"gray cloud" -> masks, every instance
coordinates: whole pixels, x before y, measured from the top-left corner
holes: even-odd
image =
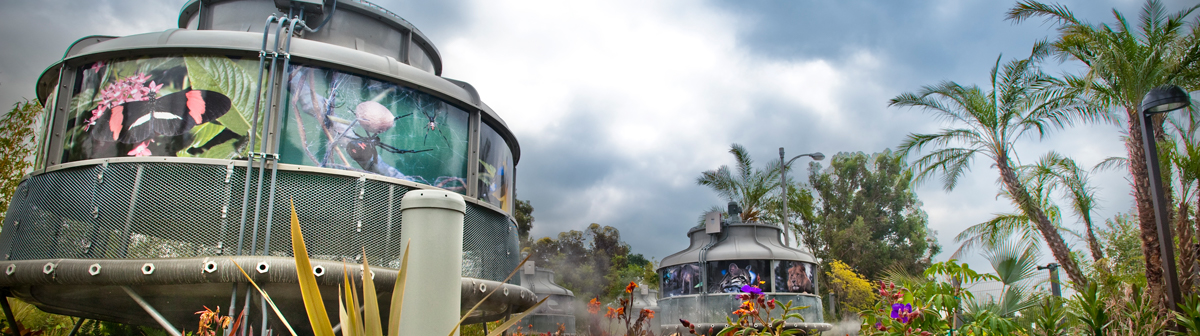
[[[471,82],[514,130],[523,148],[518,177],[518,194],[536,207],[534,236],[550,236],[594,222],[619,228],[636,252],[660,258],[686,247],[685,233],[702,211],[725,202],[693,182],[700,172],[733,162],[727,152],[729,143],[743,143],[761,165],[776,157],[778,147],[786,147],[788,153],[861,151],[872,153],[897,145],[907,132],[934,132],[940,125],[918,111],[886,107],[889,97],[943,80],[983,84],[997,56],[1022,57],[1034,41],[1054,33],[1038,20],[1015,25],[1002,19],[1011,2],[932,1],[928,2],[833,1],[701,2],[576,1],[572,2],[432,1],[420,2],[389,0],[377,3],[411,21],[437,45],[445,60],[446,76]],[[174,28],[182,0],[150,2],[100,1],[80,3],[21,0],[0,2],[0,94],[0,107],[10,106],[21,97],[33,98],[33,84],[43,68],[59,59],[70,42],[87,35],[125,35]],[[980,160],[960,186],[949,194],[932,182],[918,189],[941,243],[952,251],[952,237],[964,227],[1013,208],[996,197],[995,170]],[[1061,132],[1040,143],[1032,138],[1018,145],[1025,163],[1053,148],[1091,165],[1110,155],[1124,155],[1115,127],[1093,126]],[[1063,2],[1092,22],[1111,22],[1111,7],[1136,16],[1141,0],[1092,1],[1074,0]],[[1128,184],[1120,172],[1099,175],[1104,217],[1129,209]],[[1167,1],[1168,8],[1181,8],[1187,1]]]

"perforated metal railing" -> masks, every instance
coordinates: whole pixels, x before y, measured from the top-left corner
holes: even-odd
[[[411,187],[367,178],[306,172],[278,170],[274,211],[268,223],[267,197],[271,183],[265,181],[258,229],[254,230],[254,206],[257,181],[252,180],[246,224],[243,232],[241,223],[246,167],[189,163],[120,162],[78,167],[49,172],[28,178],[16,190],[0,235],[0,250],[8,260],[75,258],[82,259],[171,258],[236,255],[240,239],[243,254],[262,254],[262,246],[267,245],[271,256],[291,256],[289,199],[294,200],[311,258],[361,263],[364,246],[372,264],[398,269],[401,240],[400,199]],[[516,231],[509,217],[490,208],[468,202],[464,226],[464,259],[463,276],[500,281],[519,263]],[[256,169],[250,178],[257,179]]]

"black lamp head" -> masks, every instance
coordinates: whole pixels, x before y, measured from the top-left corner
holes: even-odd
[[[1173,111],[1190,105],[1190,95],[1179,86],[1169,84],[1156,87],[1148,92],[1144,97],[1140,107],[1143,113],[1163,113]]]

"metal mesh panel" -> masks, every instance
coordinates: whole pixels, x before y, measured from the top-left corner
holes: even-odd
[[[294,200],[310,254],[315,259],[361,261],[363,247],[373,264],[391,268],[399,267],[401,222],[400,200],[409,187],[362,178],[280,170],[277,174],[274,212],[266,212],[270,193],[270,170],[265,172],[257,230],[254,230],[258,169],[250,170],[251,185],[244,232],[241,226],[241,208],[247,170],[243,167],[173,163],[117,163],[60,170],[31,177],[17,189],[0,233],[0,251],[13,260],[73,258],[175,258],[237,254],[237,241],[242,240],[243,254],[262,253],[262,246],[269,246],[270,255],[291,257],[289,200]],[[519,263],[515,226],[508,217],[489,208],[468,202],[464,226],[464,276],[500,281]]]
[[[505,216],[480,206],[469,204],[466,211],[463,236],[464,259],[463,270],[464,276],[501,281],[519,264],[519,247],[514,223]],[[510,283],[516,283],[514,278]]]

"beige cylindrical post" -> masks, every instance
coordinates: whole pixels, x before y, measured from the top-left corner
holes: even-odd
[[[414,190],[406,193],[401,200],[402,227],[401,238],[405,244],[412,244],[409,255],[402,313],[399,330],[401,335],[447,335],[460,318],[463,235],[463,224],[465,212],[465,202],[460,194],[439,190]]]

